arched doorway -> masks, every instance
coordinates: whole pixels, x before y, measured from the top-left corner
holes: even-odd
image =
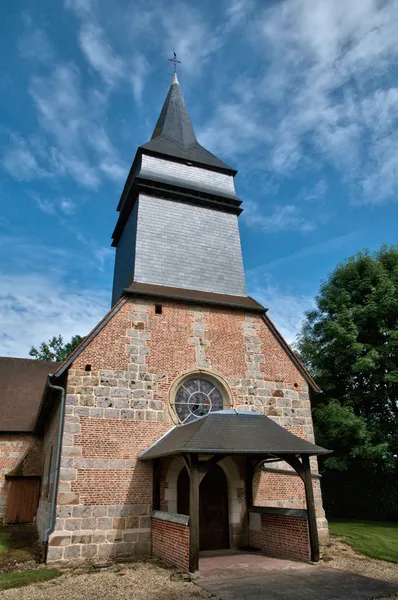
[[[229,548],[229,527],[228,504],[228,484],[224,472],[220,466],[214,465],[209,470],[201,481],[199,489],[199,513],[200,535],[200,550],[212,550]]]

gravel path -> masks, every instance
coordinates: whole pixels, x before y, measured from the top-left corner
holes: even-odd
[[[388,562],[370,558],[353,550],[348,544],[344,543],[343,538],[332,538],[331,542],[327,547],[323,549],[323,564],[330,567],[348,571],[369,577],[398,584],[398,564]]]
[[[351,546],[344,542],[344,538],[332,537],[331,543],[325,548],[323,548],[323,562],[325,566],[348,571],[369,577],[398,584],[398,564],[392,563],[371,558],[357,552],[353,550]],[[378,600],[398,600],[398,594],[396,595],[381,598]]]
[[[81,568],[68,570],[59,578],[43,583],[32,584],[25,587],[11,589],[0,592],[0,600],[41,600],[46,597],[55,600],[202,600],[211,598],[209,594],[189,581],[173,580],[173,570],[161,567],[154,561],[115,564],[111,568],[85,570]],[[369,558],[356,552],[349,546],[339,539],[335,539],[323,551],[324,560],[320,566],[339,569],[398,584],[398,565]],[[398,595],[383,599],[384,600],[398,600]]]
[[[74,571],[69,571],[60,577],[49,582],[33,584],[23,587],[6,590],[0,593],[1,600],[42,600],[47,597],[53,600],[198,600],[207,599],[211,596],[190,582],[178,581],[173,581],[169,578],[173,572],[148,561],[147,563],[132,563],[114,566],[110,568],[84,572]]]

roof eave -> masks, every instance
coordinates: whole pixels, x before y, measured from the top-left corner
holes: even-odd
[[[193,304],[198,304],[198,302],[209,305],[220,306],[253,312],[264,314],[266,313],[268,309],[260,305],[256,306],[249,306],[245,304],[236,303],[214,299],[194,298],[196,297],[186,296],[182,293],[176,295],[165,292],[160,292],[149,290],[140,290],[128,288],[123,289],[123,295],[132,296],[146,296],[158,298],[165,298],[165,299]]]
[[[186,447],[164,453],[159,453],[148,456],[145,455],[149,449],[139,456],[139,460],[146,461],[153,460],[157,458],[176,456],[186,454],[201,454],[205,455],[209,454],[213,455],[218,454],[226,454],[243,455],[264,456],[273,455],[278,457],[289,456],[301,456],[303,455],[312,456],[330,455],[333,451],[316,446],[317,450],[304,450],[300,451],[294,450],[289,451],[289,450],[238,450],[233,449],[195,448]]]

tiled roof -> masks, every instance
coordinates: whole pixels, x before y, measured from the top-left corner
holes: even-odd
[[[143,452],[140,458],[145,460],[186,453],[215,454],[238,454],[271,455],[280,456],[286,454],[327,455],[329,451],[294,435],[265,415],[258,413],[230,410],[210,413],[204,417],[185,425],[175,427],[168,433]]]
[[[27,432],[33,431],[42,396],[48,375],[52,373],[58,368],[60,363],[43,361],[31,359],[0,357],[0,431]]]

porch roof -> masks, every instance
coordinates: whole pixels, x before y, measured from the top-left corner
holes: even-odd
[[[149,460],[162,457],[181,454],[242,454],[265,455],[319,455],[331,453],[330,451],[309,442],[291,433],[268,417],[260,413],[235,410],[212,412],[205,416],[187,424],[175,427],[144,451],[140,456],[141,460]]]

